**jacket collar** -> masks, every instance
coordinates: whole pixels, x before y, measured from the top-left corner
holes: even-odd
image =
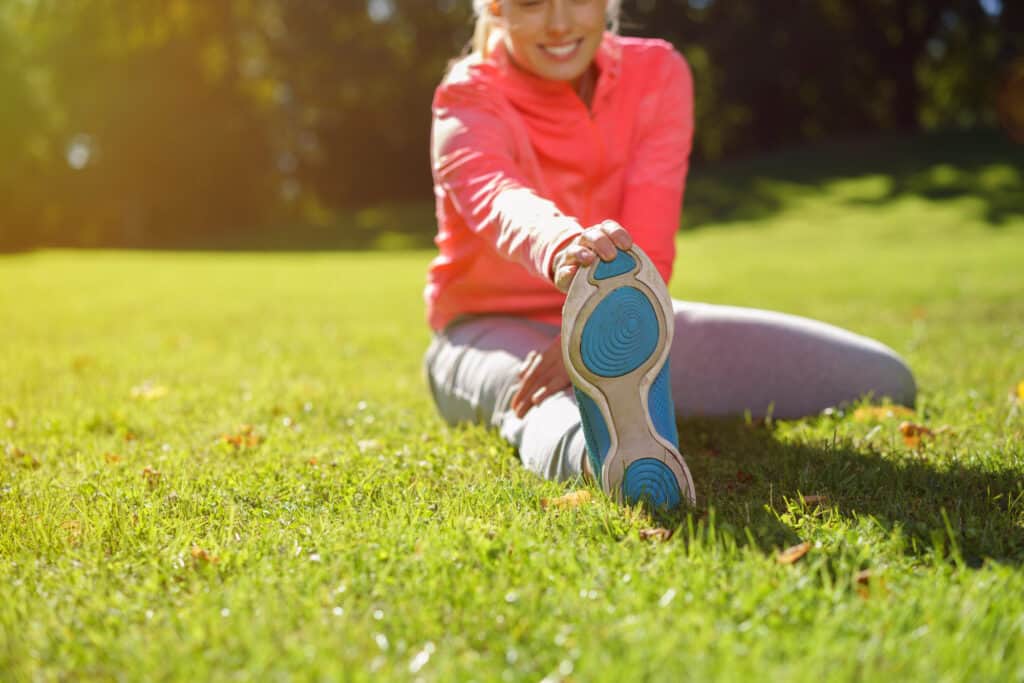
[[[512,62],[499,31],[495,31],[491,38],[488,57],[485,61],[493,66],[500,76],[502,81],[513,93],[526,96],[531,94],[542,95],[575,95],[573,88],[568,82],[545,79],[521,69]],[[606,31],[594,59],[598,69],[598,80],[595,86],[594,104],[617,81],[621,67],[621,46],[617,35]]]

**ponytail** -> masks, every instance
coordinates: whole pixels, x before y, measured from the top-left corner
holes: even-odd
[[[475,27],[470,46],[470,51],[479,55],[485,59],[489,52],[488,45],[493,29],[493,18],[489,8],[490,0],[473,0],[473,6],[476,17]]]

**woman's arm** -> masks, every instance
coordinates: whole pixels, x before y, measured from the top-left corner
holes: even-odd
[[[693,85],[690,69],[680,54],[672,50],[656,87],[649,89],[651,102],[641,102],[641,107],[648,106],[654,110],[643,127],[631,153],[627,172],[621,222],[649,256],[666,282],[670,279],[675,255],[675,236],[679,229],[684,189],[694,128]]]
[[[542,197],[525,179],[515,157],[512,132],[486,89],[473,84],[444,84],[435,95],[432,135],[432,163],[435,182],[452,202],[470,229],[486,238],[504,256],[521,264],[533,273],[550,281],[555,277],[553,263],[557,253],[584,231],[576,219],[562,213],[554,203]]]

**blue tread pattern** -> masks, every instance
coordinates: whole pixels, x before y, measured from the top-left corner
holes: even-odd
[[[615,259],[609,262],[601,261],[596,267],[593,274],[594,279],[599,280],[609,279],[629,272],[635,269],[637,266],[636,260],[627,253],[620,250]]]
[[[660,332],[657,315],[651,302],[643,292],[633,287],[622,287],[612,291],[594,308],[585,324],[581,337],[581,357],[587,368],[596,375],[603,377],[621,377],[637,369],[654,353],[659,342]]]
[[[611,445],[611,441],[608,428],[597,404],[591,397],[574,387],[574,391],[580,412],[588,453],[593,471],[596,477],[600,482],[603,463]]]
[[[679,442],[678,431],[675,418],[675,413],[670,383],[670,376],[669,363],[667,359],[665,363],[650,388],[648,396],[648,408],[652,422],[659,435],[677,447]]]
[[[671,509],[677,507],[682,500],[678,482],[672,470],[662,461],[652,458],[642,458],[630,464],[625,473],[622,485],[623,496],[629,504],[645,502],[657,508],[666,508]]]

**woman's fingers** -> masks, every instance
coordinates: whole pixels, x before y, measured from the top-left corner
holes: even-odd
[[[618,248],[622,250],[627,250],[632,247],[633,241],[628,232],[620,225],[616,221],[607,220],[602,222],[601,226],[604,231]]]
[[[510,408],[518,418],[522,418],[534,406],[569,386],[570,382],[562,361],[560,339],[556,338],[548,347],[539,352],[531,352],[524,362],[520,383],[510,403]]]
[[[524,360],[517,374],[518,378],[521,379],[526,376],[530,369],[535,364],[539,354],[535,351],[530,351]]]
[[[601,223],[586,229],[572,242],[562,249],[556,257],[554,268],[554,284],[560,291],[567,291],[579,267],[591,265],[599,258],[604,261],[611,261],[615,259],[619,250],[626,250],[632,247],[633,241],[628,232],[615,221],[606,220]]]
[[[529,399],[537,391],[538,375],[538,369],[543,360],[543,354],[532,350],[528,355],[519,373],[520,383],[510,402],[510,407],[518,417],[523,417],[532,405]]]
[[[633,243],[632,239],[628,232],[615,221],[606,220],[601,223],[585,230],[579,238],[579,243],[590,248],[604,261],[611,261],[616,257],[619,249],[624,250],[629,249]]]
[[[572,281],[578,269],[578,265],[567,265],[560,267],[556,273],[555,285],[561,292],[567,292]]]
[[[580,235],[580,244],[590,248],[604,261],[610,261],[614,259],[617,254],[616,244],[606,232],[602,224],[587,229]]]
[[[563,386],[559,387],[552,384],[544,386],[539,389],[529,398],[532,405],[538,405],[551,396],[557,393],[567,387]]]

